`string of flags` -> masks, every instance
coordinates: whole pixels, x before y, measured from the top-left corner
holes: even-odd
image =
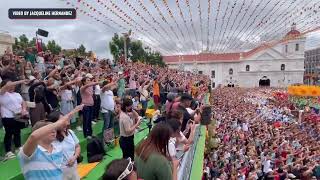
[[[205,52],[219,53],[234,52],[239,52],[251,49],[268,42],[278,41],[283,39],[290,30],[292,24],[296,24],[297,30],[301,32],[307,32],[318,27],[320,20],[320,0],[214,0],[177,0],[173,1],[163,0],[159,1],[153,0],[95,0],[91,1],[85,0],[65,0],[67,6],[75,8],[78,14],[78,18],[87,17],[96,23],[105,26],[107,31],[118,33],[126,32],[132,29],[132,38],[137,38],[143,41],[149,46],[165,55],[172,55],[191,54]]]

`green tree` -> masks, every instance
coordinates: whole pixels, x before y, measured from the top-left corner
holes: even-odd
[[[28,47],[29,41],[25,34],[21,34],[23,35],[19,36],[19,45],[22,49],[26,49]]]
[[[145,60],[146,52],[145,52],[141,41],[132,41],[130,44],[130,49],[129,56],[132,61],[135,62],[139,61],[144,62]]]
[[[52,41],[48,41],[47,45],[47,49],[51,51],[52,53],[57,55],[58,54],[61,52],[61,47],[57,44],[56,43],[53,39]]]
[[[112,54],[115,61],[116,63],[119,60],[120,56],[124,54],[124,39],[123,37],[119,37],[119,36],[116,32],[113,37],[111,42],[109,42],[109,46],[111,54]]]
[[[86,49],[82,43],[77,50],[77,53],[82,56],[85,56],[86,54]]]
[[[158,52],[152,52],[150,48],[148,47],[143,48],[143,43],[140,41],[131,41],[128,37],[127,42],[128,54],[128,58],[129,58],[134,62],[140,61],[141,62],[150,64],[154,65],[165,66],[165,63],[163,62],[161,54]],[[115,62],[117,62],[119,59],[124,53],[124,37],[120,37],[118,34],[114,34],[113,38],[109,44],[110,51],[113,56]]]
[[[41,44],[42,46],[42,51],[46,51],[47,49],[47,48],[46,44],[42,42]]]
[[[32,40],[28,42],[28,47],[32,47],[36,46],[36,39],[34,37]]]
[[[18,38],[15,37],[15,43],[13,44],[13,48],[12,46],[14,52],[16,52],[21,49]]]

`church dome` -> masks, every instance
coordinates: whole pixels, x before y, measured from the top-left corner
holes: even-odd
[[[287,38],[296,37],[301,35],[301,32],[297,30],[296,29],[296,25],[294,22],[291,27],[291,30],[286,34],[285,38]]]
[[[293,36],[297,36],[301,35],[300,31],[299,31],[295,29],[294,29],[290,31],[286,34],[286,37],[291,36],[289,37]]]

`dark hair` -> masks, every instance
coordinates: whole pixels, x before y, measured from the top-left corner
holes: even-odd
[[[183,118],[183,113],[181,111],[175,110],[174,111],[170,111],[167,117],[168,119],[172,119],[181,120],[179,119]]]
[[[127,98],[124,98],[122,102],[121,110],[125,112],[126,111],[126,107],[132,106],[133,103],[131,99]]]
[[[193,99],[191,102],[190,108],[193,110],[195,110],[198,106],[198,102],[197,101]]]
[[[105,86],[108,84],[108,81],[104,80],[106,81],[103,81],[102,85]]]
[[[61,115],[63,115],[59,112],[61,111],[54,111],[50,113],[47,117],[47,121],[55,123],[53,122],[55,122],[59,120],[60,116]]]
[[[176,119],[167,119],[166,123],[170,126],[174,133],[175,132],[180,131],[181,126],[181,122]]]
[[[64,139],[65,138],[62,132],[62,130],[57,130],[56,139],[60,142],[62,142]],[[68,133],[68,132],[67,131],[67,133]]]
[[[192,101],[193,99],[191,95],[187,94],[182,94],[180,100],[181,101]]]
[[[10,81],[12,80],[9,79],[6,79],[2,80],[2,82],[0,84],[1,89],[3,87]]]
[[[5,70],[1,72],[1,78],[3,79],[7,79],[11,81],[15,81],[18,80],[17,76],[17,72],[14,72],[10,70]]]
[[[85,85],[85,84],[87,77],[84,76],[81,81],[81,84],[84,85]]]
[[[163,122],[159,122],[161,123],[156,124],[148,136],[144,141],[140,143],[136,149],[136,155],[141,159],[144,161],[148,161],[147,160],[152,153],[156,153],[160,154],[170,160],[172,160],[168,156],[168,143],[172,133],[172,130],[167,123]]]
[[[128,165],[129,161],[126,159],[116,159],[111,162],[106,166],[105,171],[102,178],[104,180],[117,180],[118,178],[126,168]],[[127,178],[122,179],[125,180],[127,180]]]
[[[41,128],[50,124],[52,124],[52,122],[45,121],[41,120],[41,121],[36,122],[32,128],[32,132],[34,132],[36,130]]]

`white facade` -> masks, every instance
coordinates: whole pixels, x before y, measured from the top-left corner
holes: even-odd
[[[270,80],[270,87],[286,87],[291,84],[299,83],[303,83],[304,67],[304,55],[305,37],[301,37],[294,40],[286,41],[272,47],[260,50],[253,54],[247,57],[242,57],[242,52],[240,55],[240,59],[234,60],[220,60],[216,59],[212,60],[193,62],[184,62],[180,65],[177,65],[181,63],[168,63],[170,68],[177,68],[183,66],[184,70],[191,71],[197,70],[198,72],[201,71],[206,75],[210,76],[212,81],[212,87],[216,87],[219,85],[227,86],[229,84],[242,87],[259,87],[259,80],[265,77]],[[228,74],[231,68],[233,73]],[[245,69],[249,65],[249,70]],[[214,71],[214,77],[211,76]]]
[[[5,51],[8,50],[12,52],[12,46],[14,43],[14,38],[8,34],[4,33],[0,33],[0,55],[4,54]]]

